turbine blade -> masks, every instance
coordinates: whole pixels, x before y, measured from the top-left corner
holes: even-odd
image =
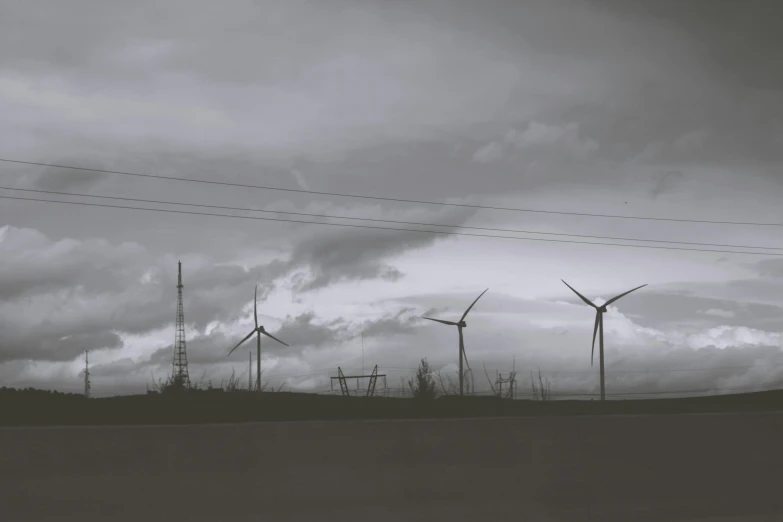
[[[590,301],[567,283],[563,280],[561,280],[564,284],[570,288],[574,293],[582,299],[585,303],[594,308],[598,307]]]
[[[422,318],[437,322],[448,325],[457,326],[458,323],[453,322],[449,321],[442,320],[426,317],[422,317]]]
[[[606,302],[603,306],[605,307],[625,296],[634,291],[644,287],[648,285],[646,284],[645,284],[628,291],[615,297],[614,297]]]
[[[235,350],[252,336],[256,331],[257,330],[253,330],[235,346],[231,349],[231,350],[227,355],[227,357]]]
[[[592,345],[591,356],[591,367],[593,364],[594,356],[594,352],[596,336],[598,331],[601,312],[597,310],[596,315],[594,330]]]
[[[488,287],[487,289],[481,293],[467,309],[464,313],[460,320],[460,322],[464,320],[467,315],[472,308],[480,298],[482,296],[488,291]]]
[[[258,328],[257,309],[257,285],[255,286],[254,297],[254,315],[255,327]]]
[[[260,329],[259,332],[282,344],[286,346],[290,346],[289,345],[282,341],[278,339],[266,331],[262,329]]]

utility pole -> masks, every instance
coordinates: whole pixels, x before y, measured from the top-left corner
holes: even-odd
[[[85,358],[84,381],[84,394],[85,398],[90,398],[90,389],[91,389],[89,376],[90,376],[89,370],[88,349],[85,353]]]
[[[260,397],[262,389],[261,388],[261,342],[260,335],[261,334],[257,333],[257,350],[256,373],[257,371],[256,380],[256,385],[257,389],[256,390]]]

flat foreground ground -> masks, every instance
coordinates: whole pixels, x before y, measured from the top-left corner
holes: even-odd
[[[529,521],[781,522],[783,511],[783,413],[758,414],[548,417],[389,421],[269,423],[220,425],[128,427],[0,428],[0,519],[10,522],[77,521],[189,522],[212,521],[367,521],[376,522],[504,520]]]

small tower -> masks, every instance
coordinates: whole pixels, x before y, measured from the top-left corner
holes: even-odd
[[[178,262],[178,286],[177,309],[175,333],[174,353],[173,362],[173,378],[176,384],[180,385],[185,388],[188,388],[190,384],[188,370],[184,324],[183,289],[182,279],[181,262]]]
[[[85,398],[90,398],[90,389],[91,389],[89,376],[90,378],[89,366],[88,355],[88,351],[85,351],[85,358],[84,381],[84,394]]]

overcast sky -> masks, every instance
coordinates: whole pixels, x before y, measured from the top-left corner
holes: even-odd
[[[701,220],[783,223],[783,48],[778,39],[779,1],[716,2],[707,0],[385,1],[233,1],[226,5],[193,0],[128,2],[0,0],[0,158],[276,187],[552,211]],[[84,349],[91,350],[93,394],[134,393],[172,371],[177,261],[182,260],[191,380],[218,383],[234,371],[246,382],[249,345],[226,358],[227,351],[251,329],[253,286],[259,285],[259,314],[268,329],[292,347],[263,343],[263,379],[290,389],[326,391],[337,367],[357,373],[377,364],[394,387],[424,358],[455,381],[458,333],[452,328],[419,319],[425,313],[454,321],[482,290],[490,288],[468,317],[465,342],[477,389],[487,389],[483,370],[509,372],[513,361],[527,391],[530,371],[540,367],[555,393],[598,393],[598,368],[589,364],[594,313],[561,283],[561,278],[597,302],[644,283],[650,285],[615,303],[606,316],[607,394],[760,389],[778,386],[783,378],[783,257],[604,246],[403,232],[124,210],[1,199],[0,209],[0,384],[80,391]],[[402,203],[160,180],[0,162],[0,195],[298,219],[289,215],[119,202],[9,190],[15,188],[451,225],[441,230],[483,234],[476,227],[670,241],[783,248],[782,227],[619,219]],[[598,241],[562,236],[502,233],[507,236]]]

